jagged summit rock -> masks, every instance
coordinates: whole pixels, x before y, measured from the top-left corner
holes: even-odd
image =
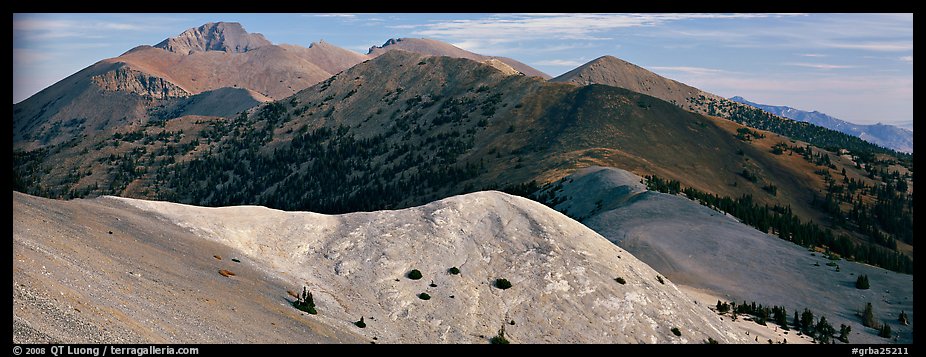
[[[383,48],[387,46],[393,45],[403,40],[404,39],[398,38],[391,38],[384,42],[385,43],[381,46],[372,46],[369,51],[369,53],[372,53],[375,49],[379,48]]]
[[[241,53],[273,44],[258,33],[251,34],[245,31],[241,24],[236,22],[220,22],[214,23],[210,22],[196,28],[188,29],[176,37],[169,38],[154,46],[172,52],[184,54],[191,54],[196,52],[217,51],[236,53]]]

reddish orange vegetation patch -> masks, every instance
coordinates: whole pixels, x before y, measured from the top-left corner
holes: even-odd
[[[214,255],[213,257],[218,260],[222,260],[222,257],[218,255]]]
[[[291,296],[297,299],[299,298],[299,295],[295,292],[291,290],[287,290],[287,293]]]
[[[219,269],[219,274],[223,276],[228,277],[235,276],[235,274],[234,273],[224,269],[220,270]]]

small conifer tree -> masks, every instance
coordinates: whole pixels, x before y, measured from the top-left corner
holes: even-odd
[[[864,326],[869,327],[876,328],[878,327],[874,319],[873,308],[871,302],[867,303],[864,311],[862,315],[862,321]]]
[[[869,280],[867,275],[860,275],[858,277],[855,285],[857,289],[869,289],[870,287]]]

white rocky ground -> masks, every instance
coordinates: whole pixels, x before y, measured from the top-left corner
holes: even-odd
[[[264,273],[233,249],[195,236],[182,228],[155,220],[150,214],[111,200],[104,199],[61,201],[39,198],[13,192],[13,316],[13,343],[309,343],[366,342],[365,338],[342,326],[329,326],[308,318],[287,304],[287,292],[293,283]],[[237,275],[229,278],[218,275],[219,268],[233,271]]]
[[[724,327],[706,307],[695,305],[670,282],[659,284],[655,271],[584,226],[536,202],[496,192],[484,192],[449,198],[423,206],[402,210],[330,216],[298,212],[283,212],[260,207],[229,207],[212,209],[158,202],[112,198],[161,216],[167,221],[189,229],[199,236],[236,248],[274,273],[292,276],[296,288],[304,281],[314,293],[321,320],[337,326],[366,316],[367,327],[359,333],[382,342],[485,342],[508,320],[516,323],[505,327],[510,340],[517,342],[602,343],[640,342],[647,343],[701,342],[710,337],[722,342],[738,342],[737,333]],[[492,286],[495,278],[509,279],[514,287],[503,291]],[[425,277],[417,282],[404,276],[411,269],[419,269]],[[449,275],[447,269],[456,266],[463,272],[459,275]],[[416,295],[426,292],[433,298],[421,301]],[[683,336],[675,337],[669,330],[677,326]],[[626,279],[626,286],[613,281],[617,276]]]
[[[810,308],[818,318],[822,313],[835,328],[844,323],[852,327],[851,343],[912,343],[913,299],[913,276],[897,273],[855,262],[838,261],[839,270],[826,265],[829,261],[820,253],[811,254],[807,249],[766,234],[740,223],[734,218],[698,204],[688,199],[646,190],[639,176],[615,168],[589,167],[567,177],[558,196],[568,198],[555,208],[581,218],[582,222],[677,283],[705,291],[727,300],[755,302],[767,305],[785,306],[791,315],[797,309]],[[877,336],[877,330],[861,326],[859,315],[867,302],[872,302],[876,318],[890,324],[897,340],[889,340]],[[853,286],[859,274],[870,276],[871,290],[858,290]],[[896,321],[902,310],[910,317],[911,326],[903,326]]]
[[[486,343],[504,323],[508,340],[518,343],[699,343],[711,338],[723,343],[754,342],[739,329],[724,322],[703,304],[697,304],[667,279],[659,284],[656,271],[586,227],[536,202],[496,192],[483,192],[453,197],[416,208],[332,216],[301,212],[285,212],[259,207],[208,208],[110,197],[62,202],[14,193],[14,288],[14,341],[93,341],[111,338],[102,332],[95,339],[73,332],[66,336],[50,332],[63,326],[42,314],[43,308],[15,293],[17,289],[37,293],[61,311],[70,310],[54,293],[60,289],[76,305],[81,322],[101,331],[126,331],[123,341],[242,341],[246,342],[305,341],[401,343]],[[319,315],[306,316],[291,308],[285,289],[300,290],[304,284],[313,292]],[[491,285],[496,278],[507,278],[514,285],[505,291]],[[416,268],[425,276],[420,280],[408,280],[405,273]],[[239,275],[228,279],[216,273],[221,267]],[[363,330],[351,324],[363,316],[367,325]],[[458,266],[460,275],[448,275],[447,268]],[[40,268],[57,261],[55,272]],[[144,290],[134,290],[136,282],[145,280]],[[431,300],[418,299],[423,291],[431,295]],[[231,256],[239,257],[241,264],[228,261]],[[614,281],[616,277],[624,278],[626,286]],[[669,330],[679,328],[680,338]]]

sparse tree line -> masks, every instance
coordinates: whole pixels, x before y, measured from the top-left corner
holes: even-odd
[[[814,197],[814,204],[829,214],[837,224],[849,218],[857,231],[872,238],[873,242],[892,249],[896,249],[894,238],[912,245],[912,195],[905,194],[908,188],[907,179],[912,179],[912,175],[901,175],[896,171],[888,172],[885,167],[891,164],[898,164],[912,171],[912,155],[883,148],[847,134],[802,122],[779,118],[756,108],[724,101],[719,102],[702,96],[689,102],[707,107],[709,114],[721,116],[754,128],[771,131],[831,151],[846,149],[851,152],[858,168],[864,168],[871,179],[879,180],[884,183],[871,188],[868,194],[878,198],[873,204],[865,204],[860,196],[853,196],[854,189],[848,189],[840,196],[840,187],[849,187],[849,181],[842,185],[830,183],[824,197]],[[826,152],[814,152],[811,147],[789,146],[783,142],[773,146],[772,153],[780,155],[787,150],[802,155],[807,161],[825,167],[817,172],[827,178],[826,168],[836,169]],[[744,142],[758,137],[759,133],[746,128],[738,128],[736,137]],[[745,168],[741,176],[755,183],[757,178]],[[851,212],[843,212],[839,206],[840,201],[852,206]],[[879,160],[875,154],[887,154],[897,159]],[[765,190],[773,195],[777,194],[777,189],[770,187]]]
[[[684,193],[687,197],[703,205],[731,214],[747,224],[765,233],[776,234],[781,238],[802,246],[811,248],[822,247],[845,258],[867,263],[895,271],[912,274],[913,270],[913,262],[907,255],[883,249],[871,244],[855,244],[845,235],[836,236],[830,229],[825,229],[812,222],[804,222],[792,212],[790,207],[760,205],[754,202],[751,195],[744,195],[736,199],[711,194],[688,187],[682,189],[679,181],[663,179],[655,176],[646,176],[647,188],[654,191],[672,194]]]
[[[813,338],[823,344],[833,343],[837,340],[845,343],[849,343],[848,339],[851,327],[841,324],[838,336],[834,327],[822,316],[816,321],[811,310],[805,308],[802,312],[794,311],[793,319],[789,324],[787,309],[783,306],[764,306],[755,302],[749,303],[745,301],[741,304],[732,301],[728,303],[718,300],[715,308],[718,313],[723,314],[729,313],[735,321],[741,315],[747,315],[751,316],[752,321],[760,325],[767,326],[767,322],[773,322],[786,331],[793,329]]]
[[[706,109],[709,115],[724,117],[732,121],[746,125],[753,128],[770,131],[790,138],[807,142],[815,146],[832,151],[840,149],[847,149],[852,152],[872,156],[877,153],[886,154],[896,157],[905,167],[912,168],[912,155],[895,151],[872,144],[857,137],[805,122],[801,122],[779,117],[768,113],[763,110],[740,104],[727,100],[718,101],[701,95],[697,98],[689,98],[689,103]]]
[[[863,168],[869,173],[868,177],[879,182],[873,185],[866,184],[863,180],[849,177],[844,167],[841,171],[841,184],[828,169],[835,169],[829,158],[829,154],[825,152],[814,153],[810,147],[790,146],[789,150],[800,155],[809,162],[824,167],[814,172],[823,177],[827,186],[822,198],[814,194],[811,204],[828,213],[835,223],[840,224],[870,237],[872,241],[880,245],[896,250],[896,239],[913,245],[913,196],[907,193],[908,188],[907,179],[913,179],[910,173],[902,175],[897,171],[888,171],[885,167],[896,162],[876,160],[869,156],[854,156],[857,168]],[[850,206],[850,210],[843,210],[842,205]]]
[[[193,133],[194,140],[180,143],[183,132],[165,132],[165,120],[152,120],[146,127],[159,127],[162,131],[152,133],[145,129],[119,133],[98,143],[118,147],[129,143],[137,147],[112,155],[100,164],[107,165],[106,175],[93,178],[98,184],[76,188],[85,171],[75,171],[52,183],[47,178],[51,168],[42,164],[51,156],[76,145],[76,141],[28,152],[14,151],[13,189],[45,197],[71,198],[94,194],[122,194],[129,184],[141,178],[146,197],[207,206],[257,204],[288,210],[308,210],[325,213],[339,213],[399,208],[477,189],[471,180],[486,170],[483,161],[460,159],[473,148],[475,135],[486,128],[502,101],[503,95],[484,86],[473,88],[458,98],[439,94],[408,96],[401,87],[387,93],[383,101],[399,108],[394,111],[375,110],[390,125],[372,137],[357,138],[347,126],[310,128],[311,121],[301,126],[290,124],[293,120],[323,113],[330,117],[338,108],[330,102],[336,98],[332,94],[317,103],[302,103],[296,98],[264,104],[252,113],[221,120],[196,121],[197,125],[206,124],[205,128]],[[426,108],[440,104],[436,119],[422,115]],[[324,92],[336,78],[321,83],[320,92]],[[192,156],[191,160],[176,160],[184,156]],[[288,135],[278,138],[280,131]]]
[[[806,308],[800,312],[795,309],[792,321],[788,323],[788,310],[783,306],[764,306],[755,302],[749,303],[723,302],[718,300],[714,310],[721,314],[729,314],[735,320],[741,315],[747,315],[751,316],[752,321],[760,325],[767,326],[767,322],[773,322],[786,331],[793,329],[813,338],[820,343],[825,344],[840,341],[844,343],[849,343],[849,337],[852,327],[841,323],[838,331],[826,320],[825,316],[820,316],[817,321],[812,311]],[[867,302],[864,312],[859,315],[863,326],[878,330],[878,335],[885,338],[893,337],[889,323],[877,323],[875,319],[872,304]],[[908,316],[902,311],[898,318],[899,322],[904,325],[908,325]]]

